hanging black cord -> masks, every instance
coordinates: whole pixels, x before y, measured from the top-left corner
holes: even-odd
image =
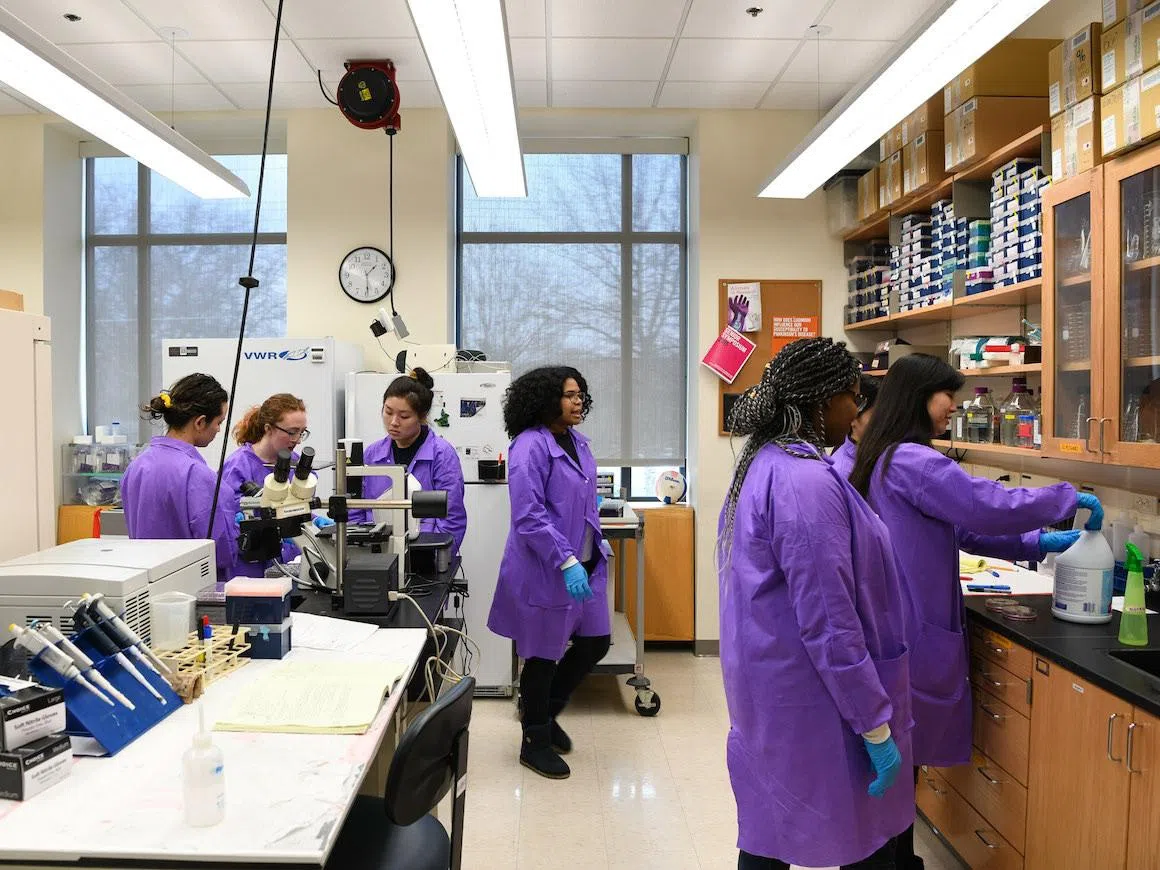
[[[257,193],[255,199],[254,222],[248,264],[247,275],[239,279],[238,284],[244,288],[243,306],[230,389],[227,414],[223,430],[221,451],[206,537],[212,539],[221,486],[241,359],[251,294],[260,284],[254,274],[267,155],[269,142],[273,95],[277,57],[279,47],[284,0],[278,0],[275,31],[271,59]]]
[[[389,236],[388,240],[389,248],[389,255],[392,271],[392,279],[389,297],[392,315],[397,316],[394,299],[394,287],[397,280],[397,268],[395,264],[393,245],[394,230],[393,207],[394,155],[394,132],[388,131],[389,147],[389,194],[388,198],[389,224]]]
[[[335,106],[339,105],[338,101],[330,96],[323,83],[321,69],[317,69],[317,73],[319,85],[321,91],[326,100]]]

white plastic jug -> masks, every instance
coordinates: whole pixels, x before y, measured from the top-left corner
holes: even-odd
[[[161,651],[182,649],[186,645],[189,633],[194,630],[196,597],[179,591],[172,591],[152,596],[150,600],[151,646],[154,650]]]
[[[1111,603],[1113,587],[1114,560],[1112,550],[1099,530],[1086,530],[1081,533],[1079,540],[1055,559],[1052,615],[1063,620],[1082,623],[1106,623],[1112,619]]]

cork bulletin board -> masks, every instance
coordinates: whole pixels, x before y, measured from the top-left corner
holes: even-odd
[[[758,346],[732,384],[719,381],[718,423],[720,435],[728,435],[725,421],[729,410],[737,397],[759,382],[765,364],[783,347],[796,339],[821,335],[822,282],[818,280],[766,280],[765,279],[719,279],[719,331],[729,325],[729,303],[730,285],[756,284],[760,286],[761,315],[757,330],[744,333]]]

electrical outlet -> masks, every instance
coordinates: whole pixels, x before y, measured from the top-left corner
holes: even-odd
[[[1132,494],[1131,510],[1143,516],[1156,516],[1160,511],[1160,498],[1154,496],[1138,494]]]

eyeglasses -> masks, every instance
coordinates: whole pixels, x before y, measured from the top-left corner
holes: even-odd
[[[285,434],[294,441],[298,443],[303,443],[307,441],[310,435],[310,431],[308,428],[296,429],[286,429],[274,423],[272,427]]]
[[[563,393],[563,399],[573,402],[578,402],[582,403],[590,399],[590,395],[588,393],[580,391],[571,391]]]

